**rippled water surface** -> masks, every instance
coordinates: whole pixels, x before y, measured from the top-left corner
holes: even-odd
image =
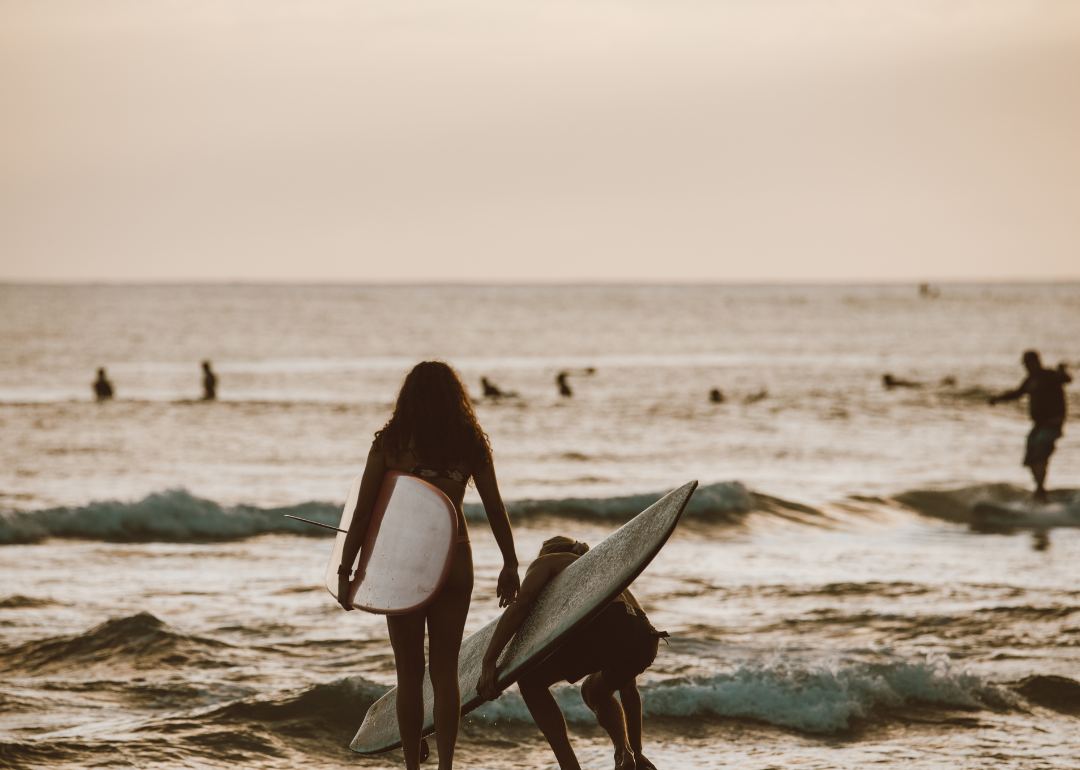
[[[1025,502],[1031,483],[1020,463],[1028,423],[1021,405],[987,406],[986,395],[1018,384],[1022,350],[1038,346],[1049,363],[1080,360],[1080,286],[946,286],[938,299],[920,299],[914,287],[0,287],[0,729],[0,764],[16,767],[278,767],[399,766],[400,753],[362,759],[346,748],[367,707],[395,681],[383,619],[338,610],[321,584],[331,540],[281,514],[333,521],[409,365],[434,356],[454,363],[477,398],[482,374],[516,396],[476,404],[492,444],[523,563],[556,531],[596,543],[664,492],[694,477],[702,483],[677,533],[633,588],[655,624],[673,635],[643,678],[646,753],[661,767],[1077,767],[1080,662],[1079,529],[981,531],[970,523],[976,501]],[[514,688],[464,721],[459,753],[462,768],[551,767],[554,761]],[[498,556],[474,491],[466,497],[478,572],[467,633],[495,617]],[[610,745],[571,687],[558,692],[584,768],[611,767]],[[1068,427],[1051,464],[1050,486],[1065,511],[1080,485],[1080,435]],[[199,364],[207,358],[220,375],[218,403],[199,402]],[[89,381],[105,365],[118,393],[113,403],[93,404]],[[886,371],[922,387],[885,390],[880,379]],[[574,397],[560,398],[553,380],[567,370]],[[723,390],[724,404],[707,401],[711,388]]]

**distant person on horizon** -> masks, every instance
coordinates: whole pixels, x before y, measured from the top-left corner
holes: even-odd
[[[710,391],[709,398],[710,402],[720,404],[718,403],[723,403],[725,399],[723,394],[720,389],[715,388]]]
[[[568,373],[564,371],[558,374],[556,378],[557,385],[558,383],[560,395],[564,397],[571,397],[573,393],[567,382]]]
[[[1023,464],[1029,468],[1036,484],[1034,499],[1038,502],[1047,502],[1045,482],[1049,459],[1055,448],[1056,440],[1061,437],[1066,416],[1066,401],[1063,386],[1073,381],[1062,361],[1055,370],[1043,368],[1039,354],[1036,350],[1028,350],[1023,355],[1023,363],[1029,374],[1017,389],[990,398],[988,403],[992,406],[999,402],[1016,400],[1027,394],[1029,398],[1029,413],[1034,424],[1027,438],[1025,458]]]
[[[641,700],[635,679],[653,664],[660,639],[669,635],[655,629],[630,591],[625,590],[611,601],[604,610],[518,681],[519,691],[531,715],[550,745],[562,770],[581,770],[569,739],[564,715],[549,688],[563,679],[573,684],[584,676],[580,689],[582,699],[608,734],[613,744],[616,770],[657,770],[642,752],[642,727]],[[516,602],[508,607],[499,621],[484,654],[476,692],[486,700],[495,700],[500,694],[497,684],[497,662],[500,654],[520,628],[532,609],[542,589],[555,577],[590,549],[588,545],[564,536],[556,536],[543,543],[537,559],[529,566]]]
[[[917,382],[903,380],[895,377],[889,373],[885,373],[882,378],[883,385],[887,390],[891,390],[895,388],[919,388],[923,386]]]
[[[203,400],[216,400],[216,394],[217,378],[211,369],[211,365],[210,361],[202,361],[202,368],[204,373],[203,380],[203,385],[204,391]]]
[[[498,398],[503,396],[504,394],[498,387],[489,381],[486,377],[482,377],[481,381],[484,397]]]
[[[97,379],[93,382],[93,387],[97,401],[101,402],[112,399],[114,395],[114,390],[111,382],[107,379],[104,367],[97,369]]]

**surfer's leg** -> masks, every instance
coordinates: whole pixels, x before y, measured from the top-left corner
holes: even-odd
[[[425,666],[424,655],[424,612],[421,610],[404,615],[387,616],[389,633],[395,656],[398,691],[396,705],[398,723],[407,770],[417,770],[419,766],[420,743],[423,724],[423,679]]]
[[[563,679],[561,672],[554,671],[548,659],[519,680],[518,685],[520,693],[533,719],[548,742],[562,770],[581,770],[569,740],[565,719],[554,697],[549,689],[552,684]]]
[[[450,574],[442,590],[427,608],[427,618],[429,638],[429,665],[434,697],[433,715],[435,724],[440,770],[451,770],[460,720],[461,703],[458,679],[459,652],[470,603],[473,581],[473,572],[470,544],[465,542],[458,544]]]
[[[614,696],[615,690],[607,684],[602,673],[598,672],[586,677],[581,686],[581,694],[585,703],[594,714],[601,727],[608,733],[613,745],[616,770],[635,770],[635,754],[630,744],[626,718],[623,707]]]
[[[1032,464],[1030,468],[1036,487],[1034,497],[1037,502],[1046,502],[1047,497],[1045,487],[1045,479],[1048,467],[1048,462]]]
[[[635,754],[639,754],[642,750],[642,710],[640,694],[636,686],[636,678],[619,689],[621,703],[624,713],[628,740]]]

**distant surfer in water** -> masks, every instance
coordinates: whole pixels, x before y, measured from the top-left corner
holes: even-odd
[[[921,384],[917,382],[909,381],[894,377],[891,373],[885,373],[882,378],[883,387],[888,390],[899,388],[922,388]]]
[[[97,372],[97,378],[93,384],[96,400],[100,402],[112,399],[114,395],[114,391],[111,382],[107,379],[105,369],[100,367]]]
[[[569,374],[565,371],[559,373],[556,378],[556,382],[559,388],[560,395],[564,397],[572,397],[573,392],[567,381]]]
[[[629,590],[624,590],[597,616],[541,663],[518,681],[519,690],[534,720],[548,741],[562,770],[581,770],[570,743],[564,717],[549,688],[561,679],[573,683],[584,677],[581,687],[582,698],[613,742],[616,770],[655,770],[655,766],[642,754],[641,698],[636,686],[636,677],[653,664],[659,639],[668,635],[653,628],[640,605]],[[496,683],[496,664],[501,653],[525,620],[544,586],[589,549],[587,545],[563,536],[557,536],[544,542],[537,559],[528,567],[517,602],[507,609],[500,620],[485,652],[476,692],[489,701],[500,696]],[[613,696],[619,692],[621,702]]]
[[[1059,363],[1057,369],[1043,368],[1039,354],[1036,350],[1025,351],[1022,361],[1029,374],[1017,389],[989,398],[991,407],[999,402],[1016,400],[1027,394],[1029,398],[1029,413],[1034,424],[1027,438],[1026,451],[1023,464],[1030,469],[1036,485],[1034,497],[1037,502],[1046,502],[1045,480],[1049,459],[1055,448],[1056,441],[1061,437],[1066,416],[1066,401],[1063,387],[1072,381],[1064,363]]]
[[[391,419],[375,435],[364,470],[357,503],[343,548],[338,594],[344,610],[351,610],[348,600],[352,566],[362,545],[385,473],[392,469],[419,476],[444,492],[457,509],[458,539],[450,575],[435,598],[421,609],[407,614],[386,617],[397,670],[397,717],[407,769],[416,770],[421,762],[421,735],[424,718],[423,684],[425,667],[424,650],[425,624],[428,632],[429,667],[434,695],[434,718],[440,770],[452,769],[460,716],[460,695],[457,676],[459,653],[473,585],[472,555],[462,503],[467,484],[473,479],[504,562],[496,590],[501,606],[511,605],[519,590],[518,565],[510,523],[499,491],[488,438],[477,421],[469,395],[454,370],[445,363],[432,361],[418,363],[404,379]]]
[[[502,390],[493,383],[485,376],[481,378],[481,383],[483,390],[483,394],[485,397],[498,398],[505,396]]]
[[[211,365],[210,361],[202,361],[202,368],[204,373],[203,380],[203,385],[204,391],[203,400],[216,400],[216,395],[217,377],[211,369]]]

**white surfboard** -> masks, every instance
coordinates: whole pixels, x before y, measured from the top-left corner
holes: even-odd
[[[668,539],[697,485],[695,480],[672,492],[630,521],[557,575],[542,591],[532,611],[501,656],[498,667],[498,684],[503,690],[551,653],[573,632],[587,623],[637,578]],[[396,687],[371,706],[350,747],[360,754],[375,754],[395,749],[401,745],[396,716]],[[479,678],[483,654],[497,624],[496,618],[463,641],[460,654],[458,678],[462,697],[462,715],[468,713],[484,702],[475,689]],[[429,676],[425,671],[424,688],[425,711],[424,736],[434,732],[432,689]]]
[[[457,530],[457,512],[449,498],[435,486],[417,477],[397,471],[388,471],[384,477],[364,541],[353,566],[356,572],[350,586],[350,604],[355,608],[378,614],[403,614],[422,607],[439,591],[449,574],[456,546]],[[361,477],[357,477],[351,486],[325,578],[327,589],[337,600],[339,579],[337,571],[359,493]]]
[[[1061,527],[1080,527],[1080,505],[1074,502],[1068,505],[1061,503],[1036,504],[985,502],[977,502],[973,507],[973,525],[986,527],[1032,529],[1047,529]]]

